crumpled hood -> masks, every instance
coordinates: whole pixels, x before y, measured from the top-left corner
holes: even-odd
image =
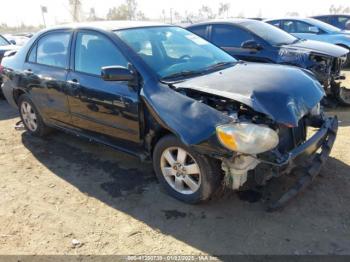
[[[254,63],[239,63],[234,66],[217,72],[206,75],[192,78],[173,85],[177,88],[186,88],[203,92],[229,98],[242,103],[250,107],[256,111],[265,114],[275,121],[291,126],[297,126],[300,119],[319,103],[323,96],[325,95],[323,89],[319,83],[308,71],[299,69],[294,67],[268,64]]]
[[[289,45],[283,45],[282,48],[298,49],[299,51],[303,50],[307,52],[313,52],[321,54],[323,54],[335,57],[340,57],[348,53],[350,51],[342,47],[336,45],[318,41],[308,40],[303,40]]]

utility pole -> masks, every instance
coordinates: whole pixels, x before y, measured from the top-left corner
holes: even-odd
[[[69,0],[70,5],[72,9],[72,14],[73,22],[78,22],[79,20],[79,15],[81,4],[80,0]]]
[[[41,10],[43,21],[44,27],[46,27],[45,14],[46,12],[47,14],[47,7],[45,6],[41,6]]]
[[[173,22],[173,8],[170,8],[170,24],[174,23]]]

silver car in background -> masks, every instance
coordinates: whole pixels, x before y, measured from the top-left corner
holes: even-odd
[[[310,18],[284,18],[280,19],[271,19],[264,21],[275,26],[301,39],[304,39],[320,41],[338,45],[350,50],[350,31],[342,30],[329,24],[323,22],[316,19]],[[350,54],[348,57],[346,64],[348,67],[350,64]]]

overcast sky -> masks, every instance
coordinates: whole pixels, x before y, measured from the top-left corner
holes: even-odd
[[[340,6],[338,5],[349,6],[350,0],[250,0],[248,1],[242,0],[152,0],[138,0],[139,9],[145,13],[147,17],[154,19],[160,19],[163,8],[169,17],[170,8],[177,10],[182,14],[186,12],[195,12],[203,5],[209,5],[213,10],[217,10],[220,2],[228,2],[232,5],[229,14],[231,16],[236,16],[241,13],[247,16],[257,16],[260,12],[265,17],[278,17],[283,16],[288,12],[298,12],[300,15],[305,16],[327,13],[331,5]],[[70,19],[68,8],[68,0],[0,0],[0,23],[5,22],[12,26],[18,25],[22,22],[26,24],[36,25],[41,24],[43,20],[41,15],[40,6],[42,5],[47,6],[48,12],[46,15],[47,24],[51,25],[57,23],[61,23]],[[116,6],[125,1],[121,0],[81,0],[83,4],[83,9],[87,14],[91,7],[94,7],[98,16],[104,17],[110,7]]]

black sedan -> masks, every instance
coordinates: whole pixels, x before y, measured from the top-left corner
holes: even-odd
[[[348,50],[331,44],[308,40],[302,40],[275,27],[266,23],[249,19],[232,19],[230,20],[221,20],[195,24],[187,27],[187,29],[200,36],[210,41],[224,50],[236,58],[248,61],[268,63],[274,63],[295,66],[310,70],[314,73],[317,78],[324,87],[327,94],[340,100],[343,104],[350,105],[350,95],[346,89],[342,87],[339,80],[343,80],[344,76],[340,74],[347,57]]]
[[[96,23],[68,25],[41,32],[34,37],[14,56],[3,59],[4,93],[9,103],[18,108],[22,120],[28,132],[36,136],[43,136],[53,128],[63,130],[138,156],[144,160],[152,160],[155,172],[161,184],[171,196],[189,203],[196,203],[207,200],[224,184],[235,190],[239,190],[249,178],[255,178],[258,184],[264,184],[271,178],[288,173],[303,160],[307,160],[304,176],[297,185],[300,190],[315,178],[330,152],[336,135],[337,125],[336,117],[327,118],[322,114],[319,104],[324,95],[321,85],[311,74],[294,67],[239,62],[220,49],[187,30],[174,26],[142,22],[100,22]],[[279,208],[299,190],[293,188],[278,201],[271,204],[271,208]],[[315,135],[309,139],[305,138],[307,127],[317,128]]]

